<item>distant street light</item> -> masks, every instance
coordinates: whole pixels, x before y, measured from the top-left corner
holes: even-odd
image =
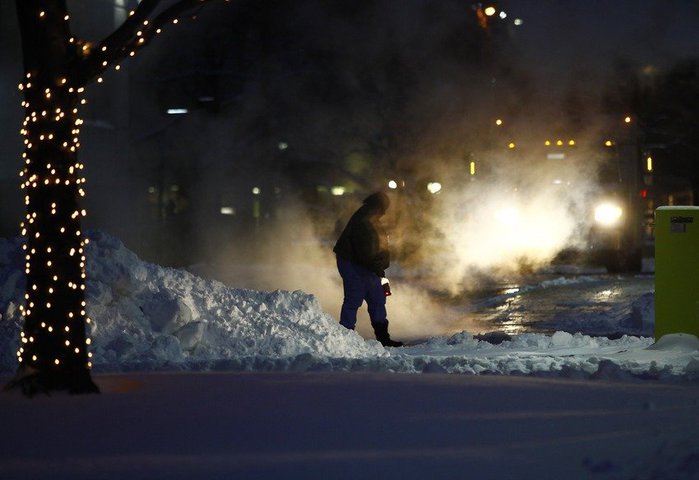
[[[435,194],[441,191],[442,187],[441,183],[437,182],[431,182],[427,184],[427,189],[430,193]]]
[[[186,114],[188,113],[188,109],[184,108],[170,108],[167,110],[167,114],[171,115]]]
[[[485,8],[484,13],[488,16],[492,16],[496,13],[496,9],[492,6],[490,6]]]
[[[231,206],[221,206],[220,209],[220,214],[225,215],[231,215],[229,216],[235,215],[235,208]]]

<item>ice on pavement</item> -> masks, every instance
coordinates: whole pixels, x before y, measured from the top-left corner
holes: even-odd
[[[203,279],[185,270],[166,268],[142,261],[118,240],[102,232],[92,231],[87,252],[88,283],[87,288],[88,314],[93,321],[89,334],[93,340],[93,364],[96,371],[177,370],[287,371],[373,371],[556,376],[579,378],[659,378],[665,380],[694,380],[699,378],[699,340],[681,333],[656,343],[649,337],[625,336],[615,339],[558,331],[554,335],[522,334],[496,345],[477,339],[466,331],[446,337],[433,337],[417,345],[396,349],[388,349],[340,326],[333,316],[323,311],[314,296],[300,291],[278,291],[266,292],[232,288],[216,281]],[[15,351],[21,326],[19,308],[24,292],[19,239],[0,239],[0,373],[16,369]],[[645,315],[652,315],[652,294],[636,299],[635,309]]]

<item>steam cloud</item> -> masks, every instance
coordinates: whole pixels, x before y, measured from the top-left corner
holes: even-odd
[[[399,199],[403,212],[394,219],[394,236],[399,247],[405,254],[403,260],[431,276],[434,287],[454,294],[479,287],[474,282],[481,274],[504,275],[516,273],[525,268],[531,270],[547,264],[565,248],[578,249],[584,247],[593,201],[600,187],[597,179],[598,155],[581,147],[565,158],[552,160],[540,148],[527,151],[521,156],[510,158],[504,150],[486,156],[494,167],[488,175],[470,177],[464,174],[464,167],[459,165],[441,169],[433,178],[445,183],[444,189],[434,196],[416,203],[409,200]]]
[[[580,147],[576,156],[554,166],[544,153],[525,149],[507,152],[506,135],[499,131],[486,140],[479,135],[500,108],[509,113],[508,122],[520,114],[527,126],[509,134],[535,142],[554,132],[532,130],[531,124],[551,126],[551,121],[530,118],[535,109],[526,101],[535,90],[522,69],[496,70],[466,8],[460,2],[410,3],[396,12],[393,2],[376,1],[344,11],[340,7],[301,2],[295,5],[302,13],[292,15],[304,27],[285,26],[295,31],[296,48],[315,53],[321,62],[297,65],[303,75],[288,74],[288,51],[271,42],[260,67],[267,81],[244,85],[239,97],[245,99],[229,123],[209,126],[211,165],[197,195],[203,197],[224,189],[244,197],[254,182],[283,183],[273,164],[292,154],[303,161],[318,160],[345,167],[349,158],[360,157],[371,167],[360,172],[374,181],[355,197],[340,197],[336,211],[322,211],[322,222],[346,221],[370,189],[386,189],[385,180],[398,171],[406,187],[391,193],[393,205],[386,220],[391,234],[394,262],[388,272],[395,294],[387,301],[392,334],[399,338],[441,334],[460,316],[434,300],[434,292],[457,294],[477,289],[484,276],[496,277],[547,264],[561,249],[580,244],[587,218],[590,196],[595,189],[595,162]],[[317,206],[303,200],[298,187],[284,188],[283,206],[264,222],[263,229],[249,239],[233,238],[208,262],[213,275],[233,286],[261,289],[301,289],[317,296],[324,310],[339,317],[343,291],[331,248],[336,238],[318,224]],[[471,179],[464,158],[467,152],[477,152],[478,175]],[[445,188],[437,195],[426,194],[423,183],[429,179],[441,182]],[[357,329],[366,336],[372,336],[364,308]],[[430,14],[445,19],[441,24],[428,23],[431,35],[421,35]],[[213,228],[204,215],[197,230],[211,237]],[[289,142],[288,151],[274,151],[279,141]],[[498,75],[497,89],[490,83],[492,74]],[[281,83],[267,76],[285,74]],[[224,167],[223,157],[236,165]]]
[[[484,276],[499,277],[546,265],[564,248],[582,246],[591,200],[597,188],[594,155],[581,149],[567,160],[555,160],[554,169],[546,156],[517,156],[511,159],[499,152],[492,154],[494,167],[489,175],[471,180],[460,165],[442,166],[436,178],[459,179],[446,185],[439,194],[427,196],[413,192],[391,192],[392,206],[385,220],[390,232],[394,263],[387,273],[391,279],[394,294],[387,301],[392,334],[398,338],[415,338],[446,333],[453,324],[468,325],[463,313],[451,310],[434,295],[440,291],[455,295],[477,290]],[[227,245],[208,265],[206,273],[233,286],[266,290],[303,290],[316,296],[324,310],[338,317],[342,299],[342,286],[332,250],[335,239],[309,216],[309,204],[289,199],[264,228],[247,241],[239,239]],[[360,204],[360,197],[342,197],[343,208],[338,213],[326,211],[325,215],[344,223]],[[366,309],[361,308],[357,329],[363,336],[372,337]]]
[[[189,267],[196,273],[217,279],[233,287],[266,290],[302,290],[316,296],[323,310],[338,318],[343,298],[342,282],[336,267],[333,249],[334,239],[319,236],[317,226],[308,216],[307,205],[291,201],[275,216],[278,220],[266,225],[264,231],[252,236],[249,240],[238,239],[220,250],[209,262]],[[401,269],[399,264],[388,271],[394,294],[388,298],[387,307],[391,334],[397,338],[408,339],[440,334],[458,318],[456,314],[439,305],[426,291],[413,283],[405,281],[399,273]],[[359,309],[357,328],[358,333],[368,338],[374,338],[365,306]],[[351,208],[357,208],[361,203],[348,199]]]
[[[304,290],[316,295],[325,310],[338,316],[343,294],[332,251],[333,236],[318,235],[318,215],[310,215],[308,201],[287,194],[270,217],[261,217],[259,229],[252,223],[233,231],[221,222],[248,215],[251,186],[261,186],[264,195],[278,186],[290,193],[278,171],[291,154],[303,161],[323,162],[347,169],[351,159],[362,159],[363,170],[354,171],[375,181],[356,197],[344,197],[336,211],[322,212],[325,222],[345,221],[370,189],[385,188],[384,178],[400,170],[407,189],[392,193],[394,207],[387,219],[393,242],[394,266],[389,270],[394,292],[388,303],[391,331],[396,337],[439,334],[458,316],[432,299],[435,291],[454,294],[477,289],[484,274],[495,277],[543,265],[564,248],[580,243],[588,215],[589,199],[595,188],[595,162],[581,152],[576,159],[553,168],[542,154],[509,155],[478,136],[497,114],[526,117],[530,125],[549,125],[560,111],[543,120],[528,118],[542,105],[531,99],[537,94],[530,65],[519,65],[515,39],[495,39],[478,27],[472,7],[457,0],[404,2],[398,9],[392,0],[360,2],[244,2],[218,10],[201,11],[208,28],[193,26],[187,34],[172,34],[167,43],[152,46],[141,60],[150,81],[138,85],[146,106],[161,108],[144,100],[171,86],[175,100],[188,100],[196,106],[201,90],[192,99],[175,92],[202,80],[207,96],[216,97],[220,112],[187,116],[148,144],[151,173],[137,183],[142,195],[123,195],[131,202],[140,202],[120,216],[103,206],[102,226],[114,218],[116,234],[141,242],[139,250],[157,258],[163,248],[158,236],[170,220],[178,227],[166,232],[169,243],[182,243],[173,256],[179,260],[183,251],[207,259],[197,268],[238,288]],[[157,240],[143,246],[146,218],[131,232],[134,211],[141,211],[147,186],[160,182],[164,188],[175,183],[187,196],[186,222],[172,216],[154,227]],[[478,175],[471,180],[463,160],[467,152],[478,152]],[[426,194],[422,183],[428,175],[445,186],[437,196]],[[236,205],[236,218],[221,218],[221,204]],[[542,139],[545,133],[521,128],[518,137]],[[361,333],[370,336],[365,312],[357,325]],[[152,131],[147,115],[143,131]],[[289,148],[283,152],[276,147],[284,142]],[[181,74],[185,81],[168,83]],[[142,174],[147,164],[133,168]],[[555,169],[561,178],[550,178]]]

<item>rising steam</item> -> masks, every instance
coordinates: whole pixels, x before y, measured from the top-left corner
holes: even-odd
[[[564,249],[579,249],[584,247],[594,195],[599,186],[596,173],[600,154],[584,146],[592,143],[583,139],[566,149],[526,147],[517,152],[503,149],[478,156],[490,169],[482,175],[465,175],[463,163],[442,167],[431,175],[446,184],[438,194],[429,196],[398,192],[396,196],[400,211],[393,218],[394,243],[401,254],[402,261],[430,277],[434,288],[454,293],[477,288],[474,279],[483,275],[500,276],[538,268],[548,264]]]

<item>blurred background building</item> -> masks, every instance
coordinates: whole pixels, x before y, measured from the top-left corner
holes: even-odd
[[[655,158],[652,172],[634,162],[634,195],[642,183],[651,194],[662,174],[696,182],[696,142],[692,143],[692,113],[682,113],[696,102],[697,89],[685,88],[697,74],[696,63],[657,65],[645,60],[624,62],[625,46],[604,45],[605,76],[586,67],[594,57],[579,45],[565,54],[563,43],[590,35],[578,4],[565,7],[549,2],[540,9],[523,11],[515,2],[409,1],[373,0],[365,2],[266,1],[244,0],[225,5],[213,2],[195,13],[198,19],[169,28],[146,49],[106,75],[104,84],[89,86],[80,153],[87,173],[86,227],[102,229],[118,237],[145,259],[167,265],[184,265],[209,258],[230,243],[254,245],[262,240],[289,241],[309,224],[320,241],[331,242],[341,221],[366,194],[377,189],[393,190],[414,222],[423,224],[437,196],[468,187],[476,178],[497,172],[493,152],[507,151],[516,137],[531,142],[556,132],[573,139],[589,133],[600,114],[622,118],[633,110],[635,136],[631,141],[638,161]],[[23,213],[19,191],[21,99],[16,87],[22,72],[21,53],[13,2],[0,2],[2,126],[0,132],[1,236],[15,236]],[[91,40],[101,40],[125,19],[137,0],[70,0],[71,24],[75,35]],[[646,52],[670,61],[662,45],[671,45],[660,27],[630,33],[631,44],[641,38]],[[660,9],[655,23],[670,22],[678,33],[685,30],[676,13]],[[624,25],[604,18],[605,29],[619,33]],[[685,92],[680,96],[648,95],[666,86],[663,91]],[[663,193],[665,204],[687,184]],[[647,1],[641,10],[647,18],[657,2]],[[275,228],[281,223],[297,226],[286,230],[282,239]]]

